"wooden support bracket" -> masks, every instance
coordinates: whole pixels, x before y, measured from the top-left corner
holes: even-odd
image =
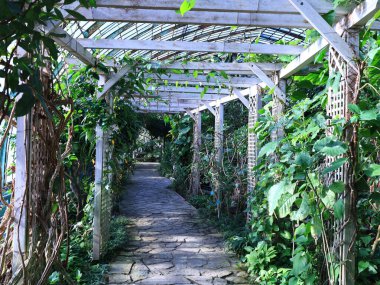
[[[272,79],[267,76],[256,64],[252,63],[249,64],[250,68],[255,75],[266,84],[269,88],[274,89],[278,99],[284,103],[285,105],[286,103],[286,96],[282,91],[272,80]]]
[[[243,96],[239,90],[235,89],[233,89],[233,92],[244,105],[248,110],[249,108],[249,101]]]

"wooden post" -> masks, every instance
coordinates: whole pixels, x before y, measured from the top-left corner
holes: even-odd
[[[254,174],[253,168],[257,166],[258,152],[258,141],[257,134],[252,131],[259,117],[258,111],[262,108],[261,93],[261,88],[257,85],[250,88],[249,98],[248,129],[248,147],[247,151],[248,157],[248,170],[247,177],[248,181],[247,186],[247,221],[249,221],[251,217],[250,214],[250,200],[251,198],[257,182],[257,178]]]
[[[215,107],[215,137],[214,141],[215,147],[215,171],[214,191],[216,195],[216,199],[218,214],[218,218],[220,217],[222,197],[221,194],[221,188],[220,177],[221,169],[223,161],[223,139],[224,117],[224,104],[218,103]]]
[[[197,112],[193,117],[194,117],[193,135],[193,156],[191,172],[191,191],[192,195],[196,195],[199,194],[200,188],[200,159],[201,137],[201,112]]]
[[[285,102],[282,102],[277,95],[277,94],[276,90],[273,95],[273,103],[272,114],[276,121],[280,121],[279,120],[284,112]],[[281,79],[280,80],[278,75],[277,73],[274,77],[274,81],[275,83],[283,93],[284,94],[286,94],[286,80]],[[276,141],[284,136],[284,133],[283,128],[279,127],[274,131],[273,131],[271,135],[272,141]],[[286,96],[284,99],[286,100]]]
[[[104,147],[104,133],[102,128],[99,124],[96,127],[96,143],[95,166],[95,187],[94,192],[93,229],[93,260],[99,260],[101,256],[102,238],[102,225],[101,221],[102,217],[102,198],[103,176]],[[100,75],[99,85],[103,85],[105,81],[105,76]]]
[[[30,147],[31,139],[30,141],[31,127],[31,114],[17,118],[16,152],[16,169],[15,178],[14,201],[14,219],[13,242],[13,248],[12,271],[14,275],[22,265],[22,260],[26,251],[27,237],[27,216],[28,194],[27,192],[29,180],[28,178],[29,174],[29,163]]]
[[[337,262],[340,267],[339,285],[354,285],[357,273],[355,244],[357,233],[357,192],[355,188],[355,170],[351,163],[355,163],[357,156],[357,139],[356,137],[357,133],[353,126],[349,126],[344,130],[343,139],[349,146],[352,157],[349,157],[350,161],[334,172],[329,173],[326,178],[326,183],[330,184],[335,181],[342,181],[345,185],[345,191],[337,198],[343,200],[344,206],[344,211],[343,218],[335,223],[334,227],[335,229],[333,250],[337,258]],[[337,93],[330,87],[327,108],[327,115],[331,118],[343,118],[349,122],[351,115],[348,106],[351,103],[357,103],[355,98],[358,93],[358,80],[360,80],[359,67],[355,69],[352,64],[348,64],[340,55],[336,50],[330,47],[329,58],[330,75],[341,73],[341,79],[339,89]],[[356,30],[348,30],[343,33],[343,38],[350,46],[357,56],[359,53],[359,32]],[[333,162],[336,158],[328,157],[326,163],[329,164]],[[328,133],[331,134],[331,127]]]

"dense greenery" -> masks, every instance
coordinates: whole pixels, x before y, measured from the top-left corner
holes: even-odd
[[[254,281],[259,284],[324,284],[328,280],[334,285],[339,275],[339,261],[331,251],[336,247],[334,243],[334,223],[343,216],[343,201],[340,195],[346,186],[340,181],[325,187],[325,177],[348,161],[355,164],[354,175],[355,187],[357,191],[357,234],[356,241],[358,284],[378,284],[380,253],[377,243],[378,228],[380,223],[379,202],[380,163],[379,159],[380,117],[379,90],[380,86],[379,41],[376,34],[365,30],[361,35],[361,60],[367,64],[362,65],[360,89],[357,101],[348,107],[352,114],[350,121],[326,117],[327,94],[330,88],[336,92],[342,75],[329,72],[324,50],[316,60],[323,68],[306,76],[297,76],[288,82],[288,94],[290,101],[283,116],[277,122],[272,115],[272,90],[265,90],[264,106],[260,113],[260,120],[251,132],[258,134],[260,143],[259,164],[254,170],[259,181],[249,202],[251,218],[248,228],[244,228],[244,217],[246,186],[246,113],[236,108],[236,103],[225,107],[225,133],[222,178],[222,199],[215,201],[212,185],[211,162],[213,155],[213,121],[208,114],[203,114],[202,159],[202,195],[193,198],[186,191],[188,186],[191,158],[191,119],[187,116],[174,116],[170,118],[172,141],[161,160],[167,175],[174,177],[174,188],[184,194],[208,218],[215,222],[217,202],[222,204],[222,215],[218,223],[226,232],[229,244],[240,255]],[[357,147],[352,155],[352,146],[344,141],[344,131],[352,127],[357,130]],[[276,141],[271,141],[270,134],[279,129],[284,130],[284,136]],[[335,162],[330,165],[323,164],[327,157],[336,157]],[[255,56],[244,59],[259,61],[260,57]]]

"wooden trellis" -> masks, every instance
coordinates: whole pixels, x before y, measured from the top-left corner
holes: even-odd
[[[259,118],[259,111],[262,107],[261,96],[261,88],[258,86],[251,87],[249,96],[248,123],[248,144],[247,151],[248,161],[247,165],[248,169],[247,174],[247,195],[248,199],[247,206],[247,219],[250,220],[250,214],[249,201],[253,194],[257,182],[257,178],[255,174],[253,169],[257,166],[259,149],[258,148],[258,139],[257,134],[253,130]]]
[[[354,184],[354,170],[352,164],[348,162],[338,169],[326,175],[326,184],[328,185],[336,181],[342,181],[345,185],[345,190],[338,198],[342,199],[344,203],[344,213],[342,219],[336,222],[334,226],[334,233],[332,251],[340,267],[339,284],[355,284],[355,262],[356,258],[355,253],[355,243],[357,234],[356,223],[356,192]],[[359,68],[353,61],[348,63],[334,48],[330,48],[329,53],[329,64],[331,76],[340,78],[340,82],[338,90],[329,89],[327,109],[327,114],[330,118],[327,124],[331,125],[333,119],[344,119],[346,122],[350,120],[349,104],[356,102],[359,90],[360,78]],[[359,54],[359,31],[350,29],[343,33],[343,38],[349,45],[353,52],[357,55]],[[348,145],[354,144],[355,139],[353,129],[350,127],[344,130],[343,139]],[[336,161],[336,157],[327,157],[326,164],[328,165]],[[333,135],[333,127],[329,127],[328,131],[328,135]],[[349,160],[356,159],[350,155],[356,155],[349,152],[348,156]]]
[[[330,90],[327,112],[329,116],[350,119],[347,105],[351,102],[356,86],[358,72],[347,61],[356,53],[358,44],[357,31],[349,29],[363,27],[379,9],[380,5],[378,0],[367,0],[353,9],[338,8],[335,13],[339,19],[333,27],[327,24],[320,15],[328,12],[333,9],[332,3],[322,0],[283,0],[201,1],[197,4],[193,11],[183,16],[175,14],[174,10],[178,9],[179,2],[175,0],[162,1],[158,0],[134,1],[98,0],[98,7],[90,10],[79,7],[79,11],[90,21],[115,22],[171,23],[180,26],[188,24],[256,27],[261,28],[314,28],[323,36],[307,48],[296,46],[272,44],[264,44],[181,41],[175,40],[148,41],[117,38],[100,39],[90,38],[75,38],[57,22],[46,23],[46,33],[50,33],[56,42],[86,64],[96,67],[97,59],[91,54],[90,49],[169,51],[179,52],[188,51],[197,53],[231,52],[298,55],[295,59],[286,66],[264,63],[252,65],[232,63],[181,63],[165,64],[164,68],[169,69],[222,71],[229,75],[229,79],[221,78],[219,82],[202,75],[197,78],[174,74],[160,78],[152,76],[152,80],[161,83],[161,92],[171,89],[170,93],[160,93],[168,102],[152,104],[145,106],[136,101],[141,112],[181,113],[190,108],[197,117],[194,135],[194,166],[199,163],[199,157],[200,133],[200,112],[209,109],[215,116],[215,134],[216,166],[219,167],[223,158],[223,104],[239,99],[244,103],[253,86],[258,85],[275,89],[273,107],[273,114],[278,120],[284,110],[285,80],[308,66],[319,52],[330,45],[330,72],[340,72],[342,76],[339,92],[335,94]],[[110,196],[109,191],[105,184],[104,170],[112,152],[108,146],[108,138],[101,128],[97,126],[94,211],[94,259],[99,259],[108,234]],[[348,187],[342,196],[345,204],[344,218],[337,226],[337,236],[335,244],[341,264],[341,276],[340,285],[353,284],[353,277],[347,272],[355,272],[352,241],[356,235],[352,220],[352,193]],[[26,231],[21,220],[17,220],[24,206],[19,202],[29,182],[27,175],[27,150],[30,145],[28,139],[28,129],[24,118],[18,118],[15,211],[16,225],[20,224],[19,232]],[[250,172],[257,160],[257,139],[254,134],[249,133],[249,161],[248,192],[254,188],[255,178]],[[104,86],[104,90],[98,94],[98,98],[104,98],[109,91],[128,71],[128,67],[118,67],[118,72],[111,76]],[[328,177],[326,182],[340,181],[351,184],[351,166],[347,164]],[[259,97],[249,96],[249,129],[255,123],[259,106]],[[219,87],[220,83],[224,84],[220,92],[209,90],[202,101],[199,101],[199,90],[194,91],[198,85],[204,86]],[[195,166],[192,180],[194,192],[198,191],[199,174]],[[282,129],[272,132],[272,139],[276,140],[282,136]],[[165,80],[173,85],[179,82],[186,86],[175,88],[166,86]],[[14,263],[19,265],[19,255],[15,246]],[[63,15],[69,21],[73,20],[72,16],[62,9]],[[24,240],[21,240],[20,252],[25,252]],[[345,138],[348,143],[351,134],[346,133]],[[215,189],[221,189],[217,178]],[[225,86],[234,88],[233,95]],[[372,28],[379,29],[379,24],[375,23]],[[14,236],[14,245],[19,238]],[[331,163],[334,159],[329,159],[326,163]],[[111,60],[108,65],[115,66]],[[111,175],[106,183],[110,184]],[[197,91],[198,97],[192,97]]]

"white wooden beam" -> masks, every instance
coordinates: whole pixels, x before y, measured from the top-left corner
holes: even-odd
[[[197,87],[183,87],[169,86],[161,85],[157,87],[148,87],[147,91],[148,90],[150,90],[159,94],[160,92],[175,93],[184,93],[188,94],[193,93],[197,94],[195,96],[200,94],[203,90],[203,87],[195,88]],[[211,94],[228,95],[231,93],[229,89],[225,88],[213,88],[209,87],[211,88],[207,88],[207,94]]]
[[[68,34],[65,30],[58,26],[56,26],[56,23],[50,21],[46,23],[46,30],[53,40],[60,46],[72,54],[76,57],[81,61],[87,65],[95,66],[97,61],[95,57],[81,45],[78,41]],[[56,37],[54,34],[61,35]]]
[[[210,104],[208,102],[204,101],[202,102],[209,111],[215,116],[216,116],[216,112],[214,108],[210,106]]]
[[[172,51],[195,52],[203,52],[218,53],[222,52],[229,53],[247,53],[268,54],[291,55],[299,55],[304,49],[302,46],[297,46],[274,44],[264,44],[232,43],[210,42],[195,42],[173,41],[136,40],[108,39],[78,39],[78,41],[83,47],[91,49],[114,49],[129,50]]]
[[[347,16],[342,18],[334,27],[335,31],[341,36],[345,29],[356,27],[360,27],[366,24],[375,14],[380,8],[380,0],[366,0],[359,5]],[[280,78],[285,78],[290,77],[313,61],[315,56],[325,48],[328,46],[328,42],[322,37],[310,46],[295,59],[280,71]]]
[[[235,89],[233,89],[233,94],[237,96],[238,98],[243,104],[248,110],[249,108],[249,103],[248,101],[239,90]]]
[[[132,97],[137,98],[150,98],[163,99],[168,100],[166,99],[175,100],[201,100],[210,101],[217,100],[229,95],[229,94],[220,95],[212,94],[206,94],[202,96],[198,93],[176,93],[160,92],[153,95],[147,94],[137,94]]]
[[[314,28],[320,33],[322,37],[326,39],[333,48],[350,64],[354,64],[356,57],[353,51],[350,47],[333,28],[323,18],[308,2],[308,0],[288,0]]]
[[[311,25],[304,20],[302,16],[295,14],[273,14],[251,13],[242,13],[230,11],[228,12],[208,12],[198,11],[187,13],[183,16],[179,14],[175,13],[171,10],[157,10],[153,14],[151,10],[141,9],[130,9],[108,8],[103,7],[99,8],[93,8],[87,9],[82,7],[76,11],[81,14],[89,21],[116,22],[160,23],[165,24],[181,24],[204,25],[233,26],[268,27],[305,28],[311,28]],[[68,20],[77,20],[74,16],[68,15]]]
[[[192,71],[196,70],[209,71],[216,71],[218,72],[223,71],[231,73],[242,74],[250,74],[251,71],[247,63],[226,63],[222,62],[218,63],[206,62],[180,62],[168,63],[156,61],[151,62],[153,69],[164,69],[187,70]],[[284,64],[278,63],[256,63],[264,72],[269,73],[280,71]],[[74,58],[65,58],[65,62],[70,65],[78,66],[82,65],[82,62]],[[102,63],[106,66],[120,68],[120,64],[119,64],[113,60],[106,60]]]
[[[31,114],[17,118],[16,150],[16,164],[15,183],[13,209],[14,224],[13,235],[13,245],[12,268],[13,273],[17,272],[22,266],[27,243],[27,231],[28,227],[27,222],[27,192],[28,184],[27,186],[28,178],[28,160],[29,162],[28,156],[30,152],[30,145],[31,141],[30,139],[31,125],[30,120]]]
[[[103,98],[106,94],[118,81],[124,77],[126,73],[130,71],[130,67],[127,65],[122,68],[115,74],[113,74],[105,84],[102,91],[98,92],[97,97],[99,99]]]
[[[285,97],[286,99],[286,97],[281,90],[265,73],[254,63],[250,63],[249,65],[253,73],[266,84],[269,88],[274,89],[274,93],[275,91],[278,99],[279,98],[283,103],[286,103]]]
[[[254,77],[231,77],[228,79],[217,77],[198,76],[196,79],[192,76],[172,74],[173,75],[151,75],[146,77],[151,78],[159,82],[167,81],[170,82],[181,82],[190,85],[200,84],[201,85],[214,85],[212,86],[224,85],[238,87],[248,87],[260,83],[259,79]],[[201,87],[199,90],[202,91]]]
[[[208,0],[206,1],[198,1],[192,11],[224,12],[258,13],[277,13],[282,14],[289,13],[293,14],[298,12],[293,6],[289,4],[288,0],[226,0],[222,1],[218,0]],[[96,0],[97,7],[109,7],[131,9],[141,9],[164,10],[177,10],[180,6],[183,0],[167,0],[163,1],[151,0],[138,1],[134,0]],[[319,13],[324,14],[334,10],[334,6],[331,2],[324,0],[310,0],[310,3]],[[349,13],[349,8],[341,7],[337,7],[335,13],[338,15],[343,15]]]

